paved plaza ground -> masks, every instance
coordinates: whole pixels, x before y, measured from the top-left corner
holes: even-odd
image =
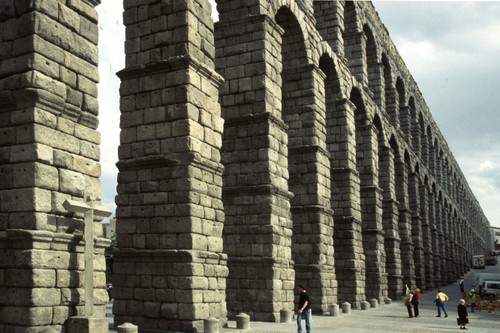
[[[402,301],[394,301],[390,304],[385,304],[366,310],[352,310],[350,315],[340,313],[339,316],[320,315],[312,317],[312,333],[344,332],[349,333],[376,332],[413,332],[417,333],[434,332],[463,332],[456,323],[457,313],[457,306],[461,297],[457,280],[456,283],[441,289],[451,298],[446,305],[448,317],[436,318],[437,312],[433,300],[438,290],[427,291],[421,295],[420,318],[408,318],[407,310]],[[469,320],[468,331],[478,333],[500,333],[500,309],[490,313],[486,309],[471,314],[469,308]],[[249,330],[241,330],[236,328],[236,322],[230,320],[228,328],[221,329],[220,333],[293,333],[297,331],[295,320],[289,323],[251,322]],[[464,276],[465,287],[468,291],[472,287],[474,273],[498,273],[500,278],[500,265],[496,266],[488,266],[483,270],[472,270]],[[109,319],[112,324],[111,311],[109,311]],[[117,332],[111,328],[109,332]],[[111,304],[109,304],[109,310],[111,310]]]

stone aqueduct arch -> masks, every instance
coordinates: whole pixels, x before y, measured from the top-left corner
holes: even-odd
[[[316,314],[325,311],[330,304],[348,301],[357,309],[366,299],[400,298],[404,282],[428,289],[453,282],[470,268],[469,255],[487,250],[489,224],[432,117],[417,86],[400,57],[370,2],[293,0],[245,1],[216,0],[220,21],[213,25],[209,1],[124,0],[126,68],[118,74],[121,80],[121,130],[118,167],[117,236],[113,281],[116,293],[113,310],[116,323],[134,322],[142,329],[190,332],[203,327],[203,321],[212,316],[222,323],[244,311],[254,320],[277,321],[282,309],[293,309],[295,285],[307,284]],[[62,205],[65,199],[101,199],[97,91],[97,0],[0,0],[0,332],[33,332],[48,329],[64,333],[68,317],[83,314],[82,216],[66,212]],[[110,242],[98,237],[95,243],[96,316],[103,316],[106,303],[104,249]]]

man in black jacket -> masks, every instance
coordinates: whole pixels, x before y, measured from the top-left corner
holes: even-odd
[[[299,287],[300,298],[299,299],[297,315],[297,332],[302,333],[302,327],[301,323],[303,316],[306,322],[306,333],[311,333],[311,328],[310,324],[311,312],[309,297],[305,288],[302,284]]]

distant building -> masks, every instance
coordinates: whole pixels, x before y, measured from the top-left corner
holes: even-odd
[[[109,239],[113,238],[116,234],[116,218],[112,218],[108,220],[110,221],[104,222],[103,223],[103,234],[104,238],[108,238]]]
[[[492,235],[493,247],[495,251],[500,251],[500,227],[491,227]]]

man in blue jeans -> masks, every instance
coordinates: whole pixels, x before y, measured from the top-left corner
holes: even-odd
[[[436,317],[441,317],[441,312],[445,313],[444,314],[444,317],[448,317],[445,305],[445,302],[448,301],[448,296],[445,294],[440,290],[438,290],[438,293],[437,293],[435,298],[435,302],[437,306],[437,310],[438,314]]]
[[[311,311],[309,297],[305,288],[302,284],[299,287],[300,298],[299,299],[297,315],[297,332],[302,333],[302,326],[301,321],[304,316],[306,323],[306,333],[311,333],[310,318],[311,320]]]

